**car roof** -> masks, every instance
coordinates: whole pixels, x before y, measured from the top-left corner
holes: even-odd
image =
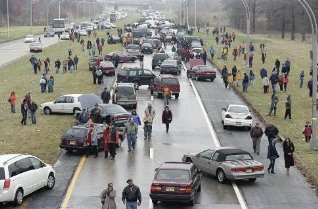
[[[229,104],[229,107],[236,106],[249,108],[245,105],[233,104]]]
[[[163,162],[160,167],[160,169],[175,169],[190,170],[193,165],[192,163],[178,162]]]
[[[238,148],[232,147],[220,147],[215,149],[217,150],[221,153],[226,154],[224,155],[237,154],[242,153],[249,154],[250,154],[250,153],[244,150]]]
[[[176,65],[177,64],[177,60],[167,59],[166,61],[165,59],[161,65]]]

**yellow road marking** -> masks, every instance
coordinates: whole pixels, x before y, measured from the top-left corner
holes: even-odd
[[[60,208],[61,209],[66,209],[69,201],[73,192],[74,189],[80,173],[83,167],[86,160],[86,157],[84,156],[82,157],[81,158],[79,164],[77,167],[75,172],[73,176],[70,184],[65,195],[63,202]]]

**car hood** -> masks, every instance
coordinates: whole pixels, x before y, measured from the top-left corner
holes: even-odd
[[[50,102],[43,103],[39,106],[41,107],[50,106],[54,105],[54,101],[52,101]]]

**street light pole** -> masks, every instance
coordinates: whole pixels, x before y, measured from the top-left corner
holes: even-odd
[[[50,0],[50,1],[47,7],[47,20],[46,18],[47,22],[47,26],[49,26],[49,9],[50,5],[56,0]]]
[[[189,0],[187,0],[186,5],[187,3],[187,9],[186,7],[187,11],[187,28],[189,31]]]
[[[247,38],[246,49],[247,53],[246,60],[246,68],[248,68],[249,64],[250,48],[249,50],[250,34],[250,12],[248,4],[246,1],[247,0],[241,0],[244,5],[246,11],[247,21],[246,19],[247,23],[246,21],[247,27]]]
[[[314,13],[312,9],[309,5],[306,0],[298,0],[298,2],[302,5],[306,12],[309,18],[311,24],[312,34],[312,52],[313,56],[312,63],[312,93],[313,91],[312,98],[312,137],[310,141],[310,148],[313,149],[317,149],[317,97],[317,38],[318,32],[317,21]]]
[[[7,6],[6,4],[7,12],[7,38],[9,39],[10,34],[9,33],[9,26],[10,28],[9,19],[9,7],[8,0],[6,2]]]
[[[197,0],[195,0],[195,17],[194,21],[195,27],[195,32],[196,34],[197,24]]]

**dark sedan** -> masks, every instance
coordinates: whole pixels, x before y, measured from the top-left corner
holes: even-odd
[[[120,37],[116,36],[109,36],[107,39],[107,43],[110,44],[115,44],[122,43],[122,39]]]
[[[160,74],[172,74],[177,75],[181,73],[181,65],[178,65],[178,61],[176,60],[164,60],[160,67]]]
[[[119,56],[119,62],[125,63],[126,62],[136,62],[134,61],[138,59],[137,58],[136,56],[132,56],[127,54],[120,51],[114,51],[116,52],[112,52],[106,55],[104,59],[108,61],[110,61],[114,53],[115,54]]]
[[[141,53],[146,54],[147,53],[148,54],[152,54],[154,50],[152,44],[150,43],[143,43],[141,46]]]

